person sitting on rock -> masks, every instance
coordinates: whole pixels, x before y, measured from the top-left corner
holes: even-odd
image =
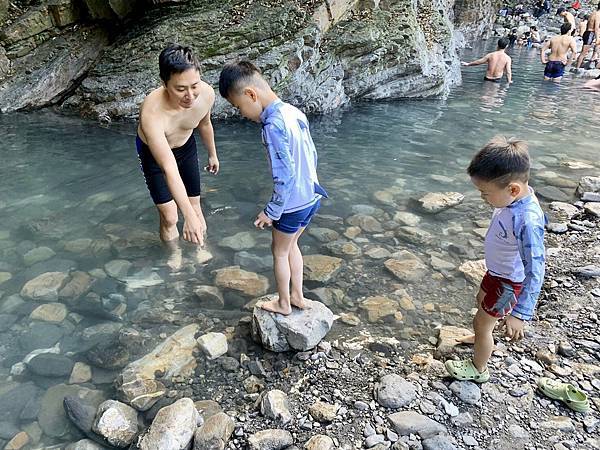
[[[273,91],[258,69],[250,62],[243,61],[225,65],[219,77],[219,93],[246,118],[262,124],[262,137],[270,161],[273,183],[273,192],[270,200],[256,218],[254,225],[261,230],[266,226],[272,226],[272,251],[274,262],[274,271],[279,299],[259,304],[265,310],[286,315],[292,312],[292,305],[301,309],[306,307],[303,291],[303,258],[297,241],[320,206],[320,199],[328,196],[319,184],[317,176],[317,153],[310,133],[308,120],[302,112],[293,106],[282,101]]]
[[[487,70],[483,80],[487,81],[496,82],[501,82],[505,72],[509,83],[512,83],[512,77],[511,58],[506,53],[506,49],[510,41],[508,37],[503,37],[498,40],[498,46],[495,52],[491,52],[477,60],[468,63],[464,62],[460,63],[464,66],[469,66],[487,64]]]
[[[569,23],[563,23],[561,26],[561,35],[552,37],[549,41],[545,42],[541,50],[541,62],[545,65],[544,76],[544,80],[550,80],[554,82],[561,82],[565,69],[567,65],[571,64],[576,56],[576,47],[575,40],[569,33],[571,27]],[[548,49],[551,52],[549,56],[545,55]]]
[[[471,161],[467,171],[484,201],[495,208],[485,239],[485,261],[487,269],[476,298],[478,309],[473,321],[474,331],[474,355],[472,359],[460,361],[448,360],[445,365],[448,372],[454,379],[487,382],[490,376],[487,364],[494,346],[493,331],[498,321],[502,318],[506,336],[515,341],[524,338],[524,322],[532,319],[543,281],[545,268],[544,230],[545,216],[532,189],[528,186],[530,163],[526,142],[511,138],[495,137],[482,148]]]

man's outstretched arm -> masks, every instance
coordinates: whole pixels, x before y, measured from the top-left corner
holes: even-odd
[[[462,62],[461,64],[464,66],[470,66],[479,65],[487,63],[489,58],[489,54],[488,54],[483,57],[474,61],[470,62]]]

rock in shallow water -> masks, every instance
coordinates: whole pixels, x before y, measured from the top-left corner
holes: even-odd
[[[307,308],[303,310],[293,307],[291,315],[285,316],[280,314],[269,312],[257,306],[253,309],[252,334],[254,340],[261,343],[266,349],[277,352],[290,351],[288,350],[306,351],[317,346],[331,328],[334,318],[332,311],[320,302],[306,300]]]
[[[427,266],[417,257],[409,252],[405,251],[396,257],[396,253],[394,258],[386,260],[384,264],[385,268],[397,278],[402,281],[411,282],[415,282],[424,277],[427,272]]]
[[[100,405],[97,411],[95,420],[91,430],[102,436],[112,445],[118,447],[128,447],[133,441],[138,432],[138,422],[137,411],[126,404],[113,400],[107,400]]]
[[[58,300],[58,293],[68,278],[68,274],[63,272],[46,272],[27,282],[23,287],[20,294],[22,297],[37,301],[51,302]]]
[[[181,450],[188,449],[197,428],[198,418],[198,413],[192,400],[188,398],[183,398],[170,405],[160,409],[147,432],[139,441],[138,446],[140,450],[151,450],[164,449]]]
[[[426,212],[435,214],[462,203],[464,199],[464,195],[456,192],[444,192],[442,193],[429,193],[418,199],[418,201],[422,209]]]
[[[116,383],[117,390],[122,400],[141,411],[149,409],[166,391],[164,385],[155,379],[155,374],[158,370],[168,378],[179,375],[186,377],[191,375],[196,366],[196,359],[193,352],[197,347],[195,335],[199,328],[196,323],[182,328],[168,338],[147,355],[129,364],[117,378]]]
[[[304,263],[304,279],[308,281],[315,281],[325,283],[329,281],[338,273],[342,266],[343,262],[340,258],[322,255],[307,255],[303,257]]]
[[[234,290],[246,295],[255,297],[263,295],[267,292],[269,285],[269,281],[265,276],[243,270],[238,266],[230,266],[215,271],[215,284],[219,287]]]

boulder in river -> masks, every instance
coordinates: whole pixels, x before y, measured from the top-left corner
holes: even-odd
[[[199,327],[196,323],[182,328],[168,338],[147,355],[127,365],[116,379],[117,392],[122,400],[140,411],[144,411],[148,409],[166,393],[166,389],[162,383],[154,378],[156,372],[162,373],[167,379],[176,376],[191,376],[196,366],[196,359],[193,352],[197,347],[195,335]]]
[[[252,335],[255,341],[260,342],[266,349],[276,352],[282,352],[291,350],[306,351],[317,346],[331,328],[334,318],[332,311],[320,302],[305,300],[307,305],[305,309],[292,308],[292,313],[286,316],[264,310],[257,305],[253,308]]]

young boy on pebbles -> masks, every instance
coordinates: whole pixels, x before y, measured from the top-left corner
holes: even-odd
[[[259,305],[265,310],[286,315],[291,313],[292,305],[301,309],[306,306],[303,294],[303,259],[298,243],[298,239],[320,206],[320,199],[328,196],[316,179],[317,154],[310,132],[306,116],[296,108],[280,100],[255,66],[249,62],[243,61],[226,65],[220,74],[219,89],[221,96],[239,110],[241,115],[255,122],[262,123],[262,137],[268,153],[273,179],[273,193],[270,201],[258,215],[254,223],[256,227],[262,229],[266,226],[272,226],[272,250],[274,261],[274,270],[279,298]]]
[[[530,163],[526,142],[511,138],[495,137],[480,150],[472,160],[467,170],[475,187],[481,192],[482,199],[495,208],[485,239],[485,259],[487,270],[477,295],[478,309],[473,321],[475,334],[473,359],[460,361],[448,360],[445,365],[448,372],[454,379],[487,382],[490,376],[487,366],[494,344],[492,332],[499,319],[503,319],[506,336],[514,341],[524,338],[524,322],[531,320],[543,281],[545,260],[544,237],[545,216],[532,189],[528,186]]]

